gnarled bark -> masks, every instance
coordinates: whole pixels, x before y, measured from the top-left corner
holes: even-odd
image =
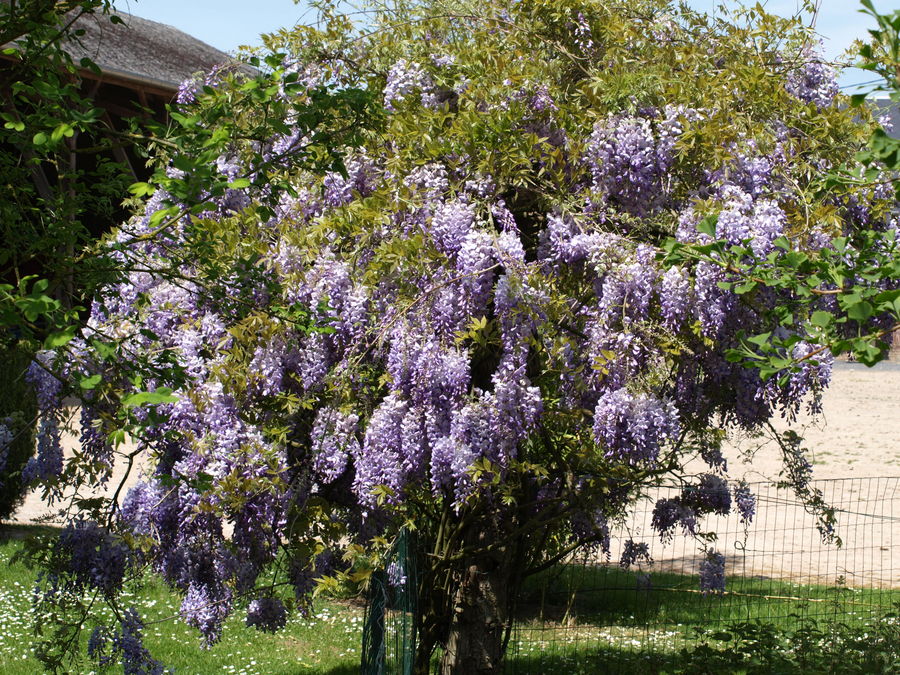
[[[515,592],[511,564],[507,561],[492,557],[480,559],[467,568],[456,591],[448,636],[440,668],[441,675],[486,675],[499,672],[504,657],[506,633],[509,621],[510,594]]]

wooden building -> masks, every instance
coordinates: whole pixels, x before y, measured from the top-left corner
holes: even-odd
[[[84,15],[72,26],[82,34],[64,43],[64,48],[76,65],[86,56],[99,67],[101,73],[85,68],[78,69],[78,83],[82,96],[104,111],[104,123],[117,131],[127,130],[129,119],[151,117],[161,122],[166,121],[166,105],[174,99],[182,82],[196,73],[204,72],[233,61],[227,54],[171,26],[117,11],[123,23],[113,23],[108,14]],[[70,167],[92,172],[99,162],[112,160],[125,167],[134,180],[145,180],[148,176],[145,159],[138,156],[127,143],[117,143],[100,154],[90,151],[98,145],[96,138],[82,133],[69,139]],[[47,203],[52,201],[55,190],[62,189],[51,165],[34,166],[31,172],[36,194]],[[113,214],[84,214],[84,220],[93,234],[99,234],[121,221],[125,214],[120,212]],[[14,57],[0,54],[0,86],[9,87],[20,77]],[[3,151],[16,153],[17,149],[6,147]]]

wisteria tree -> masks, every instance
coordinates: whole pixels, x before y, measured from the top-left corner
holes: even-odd
[[[751,520],[755,501],[745,485],[729,486],[720,444],[728,427],[755,431],[817,403],[831,372],[821,313],[850,315],[840,330],[869,332],[881,314],[834,306],[844,282],[800,272],[797,283],[766,283],[801,257],[811,261],[839,259],[858,233],[888,231],[892,191],[866,182],[828,191],[822,176],[852,162],[871,134],[870,113],[842,105],[831,67],[819,60],[811,31],[755,8],[724,22],[657,0],[615,3],[585,0],[432,1],[373,6],[363,33],[325,3],[319,25],[271,37],[267,95],[255,99],[259,81],[234,72],[209,83],[185,83],[176,118],[209,148],[225,138],[225,151],[214,157],[177,154],[152,186],[145,208],[108,243],[108,256],[128,271],[98,297],[85,331],[34,369],[43,414],[41,450],[27,471],[54,489],[107,476],[126,432],[133,436],[148,475],[121,502],[90,497],[45,557],[52,568],[37,604],[85,611],[78,595],[90,587],[116,604],[115,590],[131,569],[149,564],[184,595],[181,614],[211,644],[236,607],[263,631],[281,627],[290,609],[303,609],[317,580],[342,575],[365,578],[361,556],[378,556],[402,527],[415,530],[421,549],[415,592],[418,609],[416,672],[424,673],[439,646],[445,673],[493,673],[500,665],[518,590],[524,579],[587,546],[609,551],[609,527],[647,487],[666,481],[682,486],[681,496],[657,502],[652,522],[661,537],[701,534],[703,515],[737,510]],[[318,104],[336,91],[376,94],[384,113],[343,147],[344,162],[291,164],[290,157],[329,155],[314,130]],[[162,670],[139,645],[140,618],[123,608],[120,625],[94,630],[88,651],[104,660],[118,654],[140,673]],[[60,382],[47,371],[58,370],[83,390],[82,453],[64,465],[59,448]],[[785,476],[819,510],[803,450],[785,442]],[[722,589],[723,556],[708,547],[700,585],[710,593]],[[224,97],[250,97],[245,115],[211,115]],[[782,368],[746,368],[749,344]],[[641,545],[625,541],[622,566],[648,555]],[[272,125],[271,138],[248,133],[261,119]],[[393,584],[409,583],[403,569],[391,569]],[[878,245],[892,256],[893,238],[885,234]],[[832,525],[822,509],[822,533]]]

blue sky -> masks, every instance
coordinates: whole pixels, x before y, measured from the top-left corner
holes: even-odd
[[[304,2],[296,4],[291,0],[117,0],[116,5],[119,9],[150,19],[173,25],[224,51],[230,51],[242,44],[257,44],[259,34],[308,20],[313,16]],[[857,37],[864,38],[870,23],[868,18],[858,12],[858,0],[820,0],[820,10],[816,26],[822,36],[827,57],[835,58]],[[761,0],[769,12],[782,15],[793,15],[797,11],[799,0]],[[723,0],[688,0],[690,5],[703,11],[713,11]],[[865,72],[856,71],[845,74],[841,81],[842,85],[848,86],[866,80]],[[900,7],[900,0],[875,0],[875,7],[884,12]],[[733,0],[726,0],[726,4],[734,6]],[[746,0],[750,5],[756,0]]]

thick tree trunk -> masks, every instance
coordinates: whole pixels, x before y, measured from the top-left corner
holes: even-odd
[[[440,670],[441,675],[486,675],[500,672],[505,650],[505,639],[509,620],[510,594],[515,593],[518,584],[513,583],[514,576],[510,561],[491,557],[480,559],[466,569],[457,590],[453,605],[453,612]]]

